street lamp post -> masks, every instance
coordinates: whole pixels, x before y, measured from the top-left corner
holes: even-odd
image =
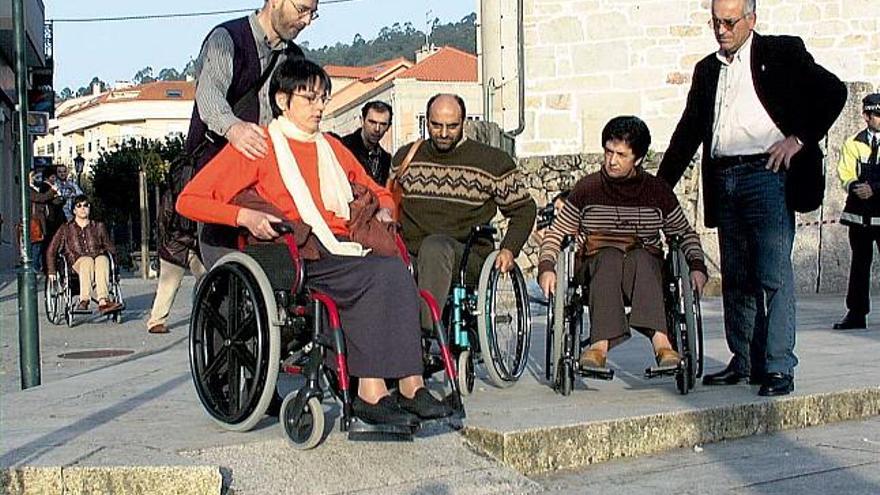
[[[73,160],[74,168],[76,172],[77,176],[77,184],[82,188],[81,181],[81,175],[83,171],[85,163],[85,159],[78,153],[76,157]]]
[[[18,275],[18,308],[20,365],[22,390],[40,385],[41,381],[39,338],[39,323],[37,315],[36,279],[30,255],[31,240],[29,227],[31,219],[30,188],[28,177],[30,157],[30,137],[27,126],[28,101],[27,97],[28,81],[28,68],[26,63],[25,16],[23,0],[12,0],[14,33],[16,81],[16,90],[18,98],[18,130],[19,148],[20,198],[22,211],[21,266]]]

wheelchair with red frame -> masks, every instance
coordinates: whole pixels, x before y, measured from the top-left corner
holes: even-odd
[[[350,439],[383,439],[386,434],[398,439],[411,439],[417,428],[402,425],[366,423],[352,414],[352,394],[356,392],[356,377],[350,377],[347,370],[345,337],[336,303],[325,293],[304,288],[307,274],[290,225],[283,222],[272,227],[282,235],[284,243],[262,243],[246,245],[243,237],[239,238],[239,251],[226,254],[216,262],[200,283],[195,298],[190,326],[189,352],[192,376],[199,399],[209,416],[224,429],[247,432],[267,415],[277,414],[283,431],[294,448],[305,450],[316,447],[324,438],[326,415],[323,404],[325,398],[334,397],[341,405],[340,431],[347,432]],[[441,322],[439,306],[430,295],[422,290],[421,299],[431,310],[434,322],[432,335],[422,334],[426,379],[439,369],[444,372],[449,392],[443,400],[456,412],[448,422],[454,428],[460,428],[464,410],[458,385],[455,363]],[[276,387],[280,373],[299,377],[303,385],[282,398]],[[406,263],[405,249],[398,237],[398,245]],[[327,358],[332,359],[336,369],[327,366]]]

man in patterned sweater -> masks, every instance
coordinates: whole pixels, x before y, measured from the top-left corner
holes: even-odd
[[[578,236],[578,245],[585,246],[589,283],[590,345],[580,356],[579,363],[582,368],[605,369],[608,350],[630,337],[630,326],[652,339],[657,364],[661,367],[675,367],[681,358],[673,349],[667,334],[662,285],[662,252],[661,231],[667,236],[680,236],[693,287],[700,293],[707,278],[704,257],[698,236],[688,222],[672,189],[663,181],[645,172],[642,163],[650,144],[650,133],[645,123],[636,117],[624,116],[610,120],[603,130],[604,162],[601,170],[583,178],[575,185],[554,222],[543,237],[539,258],[539,285],[548,297],[556,285],[555,267],[562,240],[567,235]],[[628,303],[632,309],[628,321],[623,306]]]
[[[392,159],[392,175],[397,177],[397,172],[412,146],[419,146],[410,163],[397,178],[403,191],[401,207],[401,221],[404,241],[415,260],[419,288],[429,291],[442,306],[447,297],[454,276],[458,268],[471,227],[489,223],[499,210],[509,220],[508,229],[501,243],[495,265],[504,272],[510,269],[531,231],[536,214],[536,205],[526,188],[524,178],[512,159],[502,151],[463,137],[466,110],[464,101],[458,95],[440,94],[429,99],[427,106],[429,141],[405,144]],[[494,248],[492,242],[484,239],[475,245],[468,260],[468,276],[475,281],[485,259]],[[431,320],[424,310],[421,321],[426,325]]]

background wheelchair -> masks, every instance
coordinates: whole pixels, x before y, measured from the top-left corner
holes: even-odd
[[[463,394],[470,394],[474,388],[476,363],[485,366],[489,383],[500,388],[509,387],[519,379],[526,367],[531,337],[531,320],[526,284],[520,268],[515,264],[506,274],[495,268],[498,251],[492,252],[483,263],[476,288],[466,282],[466,269],[473,245],[479,239],[493,239],[496,229],[490,225],[474,226],[467,239],[463,255],[459,265],[458,278],[454,282],[444,310],[443,320],[451,334],[450,340],[459,370],[459,388]]]
[[[69,264],[65,256],[59,253],[56,265],[57,269],[57,276],[54,282],[46,276],[44,296],[45,309],[48,321],[56,325],[66,323],[69,328],[73,326],[77,315],[92,315],[92,310],[81,311],[76,309],[79,302],[79,278],[77,274]],[[109,294],[111,299],[120,303],[123,307],[105,315],[116,323],[122,323],[122,311],[125,305],[124,296],[121,286],[119,268],[112,254],[104,253],[109,259],[110,267]],[[96,305],[98,301],[93,298],[92,302]]]
[[[274,224],[273,228],[283,236],[284,243],[244,245],[243,237],[239,242],[240,251],[225,255],[214,265],[199,285],[191,317],[189,350],[192,376],[198,397],[209,416],[223,428],[235,431],[246,431],[254,427],[266,413],[278,415],[282,429],[293,447],[302,450],[316,447],[323,439],[326,419],[322,401],[330,395],[341,404],[340,429],[353,439],[364,438],[374,434],[410,438],[415,431],[407,426],[366,424],[352,414],[351,401],[357,386],[347,370],[344,332],[335,302],[326,294],[304,288],[306,272],[289,224]],[[422,292],[422,300],[429,306],[434,317],[433,335],[423,335],[427,376],[438,368],[443,370],[451,392],[443,399],[456,411],[457,421],[464,417],[454,361],[441,324],[438,305],[428,293]],[[302,385],[282,398],[277,387],[279,372],[295,378]],[[327,357],[334,359],[336,370],[326,365]]]
[[[555,390],[563,395],[569,395],[573,388],[576,375],[609,380],[614,376],[613,370],[581,370],[578,363],[580,352],[589,344],[588,325],[585,314],[588,307],[586,266],[581,267],[578,261],[577,242],[573,236],[565,236],[556,266],[557,284],[548,304],[545,356],[545,376]],[[680,394],[686,394],[693,388],[703,369],[703,333],[699,297],[691,286],[688,267],[678,237],[667,238],[667,247],[664,257],[664,298],[667,326],[673,346],[682,357],[675,368],[647,368],[644,373],[648,378],[671,375],[675,376],[676,386]],[[539,228],[547,227],[552,220],[552,213],[548,214],[545,207]]]

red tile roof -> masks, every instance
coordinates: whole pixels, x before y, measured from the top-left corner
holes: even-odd
[[[477,82],[477,56],[449,46],[444,46],[437,51],[398,76],[400,78],[407,78],[425,81],[458,82]]]
[[[326,65],[323,67],[330,77],[350,78],[359,80],[371,78],[373,79],[380,78],[386,72],[401,65],[408,67],[412,67],[412,62],[403,57],[383,61],[369,66],[360,67],[356,66]]]

